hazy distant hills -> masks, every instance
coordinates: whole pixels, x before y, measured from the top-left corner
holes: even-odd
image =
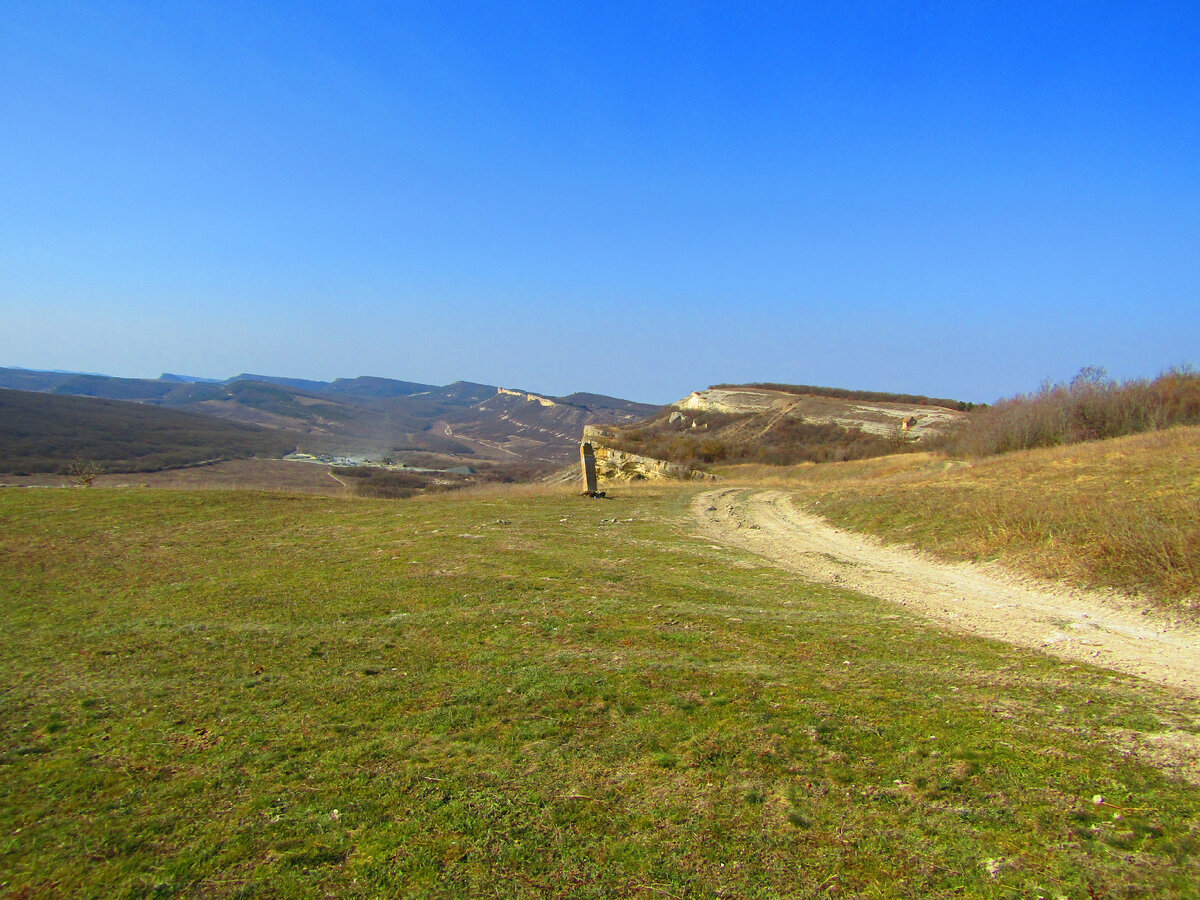
[[[439,386],[375,377],[342,378],[326,382],[245,373],[220,382],[168,373],[157,379],[131,379],[101,375],[0,368],[0,388],[44,394],[139,404],[152,417],[152,410],[184,412],[248,426],[272,436],[268,444],[319,453],[368,454],[377,458],[407,451],[421,451],[477,459],[509,462],[560,463],[575,458],[583,425],[598,423],[628,424],[655,413],[660,407],[593,394],[550,397],[465,381]],[[96,431],[136,428],[124,409],[107,405],[88,412],[82,405],[47,405],[39,427],[58,433],[75,421],[78,429]],[[30,422],[36,404],[26,399],[16,406],[10,397],[9,418],[16,416]],[[232,455],[243,455],[246,432],[239,432],[237,441],[229,434]],[[13,472],[8,450],[0,446],[0,469]],[[197,446],[216,447],[204,437]],[[151,428],[150,419],[143,418],[141,427]]]
[[[0,391],[0,472],[7,474],[60,473],[77,457],[95,462],[108,472],[149,471],[183,466],[216,459],[241,458],[255,455],[277,457],[293,449],[291,437],[278,432],[193,413],[101,398],[54,395],[7,389]]]
[[[245,373],[222,381],[166,373],[158,379],[129,379],[101,375],[0,368],[0,472],[59,471],[74,456],[96,459],[114,471],[131,471],[253,455],[279,456],[293,451],[440,465],[439,460],[495,465],[507,464],[525,474],[575,461],[585,425],[592,438],[611,448],[648,457],[699,466],[738,462],[788,463],[858,458],[928,443],[957,428],[971,404],[927,397],[778,384],[717,385],[664,408],[585,392],[556,398],[491,385],[463,382],[440,386],[376,377],[341,378],[328,382]]]

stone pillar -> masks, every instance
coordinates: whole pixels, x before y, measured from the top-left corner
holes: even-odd
[[[597,493],[597,475],[595,453],[591,443],[586,441],[581,444],[581,464],[586,493],[590,495]]]

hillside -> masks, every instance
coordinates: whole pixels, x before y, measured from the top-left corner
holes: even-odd
[[[492,395],[470,408],[470,415],[444,416],[439,423],[447,426],[446,434],[471,447],[477,454],[532,458],[555,463],[577,459],[579,442],[585,426],[598,422],[630,423],[659,408],[595,395],[572,395],[577,399],[548,397],[506,389],[499,389]]]
[[[279,456],[291,449],[290,438],[275,431],[223,421],[198,414],[114,400],[41,394],[0,388],[0,472],[15,474],[63,471],[76,458],[85,458],[112,472],[146,471],[194,464],[205,460],[240,458],[255,455]]]
[[[632,425],[594,426],[588,430],[589,439],[606,447],[687,466],[756,462],[774,464],[835,461],[866,458],[929,444],[964,423],[967,414],[952,402],[864,392],[771,385],[722,386],[697,392]]]
[[[679,410],[706,413],[721,413],[749,417],[738,422],[739,428],[734,433],[759,433],[765,436],[781,420],[794,419],[817,425],[833,425],[877,436],[892,437],[910,420],[912,425],[903,429],[910,438],[918,441],[944,432],[963,419],[964,410],[947,406],[951,401],[888,399],[903,396],[871,392],[840,391],[828,388],[728,386],[694,393],[673,406]]]
[[[583,425],[598,422],[629,423],[650,415],[659,407],[593,394],[576,394],[562,399],[465,381],[439,386],[375,377],[344,378],[326,382],[243,373],[221,383],[169,374],[157,379],[132,379],[93,375],[0,368],[0,386],[30,391],[128,401],[204,415],[288,433],[289,449],[320,450],[380,457],[409,453],[434,453],[445,457],[554,465],[564,463],[576,456]]]

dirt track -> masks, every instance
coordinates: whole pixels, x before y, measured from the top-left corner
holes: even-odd
[[[1048,652],[1068,660],[1099,665],[1175,688],[1200,698],[1200,629],[1168,622],[1121,598],[1020,578],[995,566],[946,563],[905,548],[887,547],[866,536],[839,530],[796,508],[784,492],[728,488],[700,494],[693,503],[693,512],[703,533],[711,539],[739,546],[817,582],[835,584],[893,602],[962,631]]]

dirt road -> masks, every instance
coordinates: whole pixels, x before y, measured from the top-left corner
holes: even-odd
[[[946,563],[909,549],[885,546],[867,536],[838,530],[795,507],[784,492],[728,488],[699,494],[692,506],[701,531],[710,539],[744,548],[814,581],[839,585],[890,601],[964,632],[1041,650],[1069,660],[1100,665],[1178,689],[1194,697],[1200,696],[1200,629],[1166,621],[1125,599],[1017,577],[997,566]]]

